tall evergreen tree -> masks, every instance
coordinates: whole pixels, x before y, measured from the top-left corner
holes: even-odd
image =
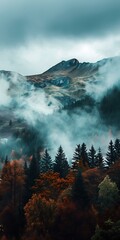
[[[33,156],[29,166],[29,185],[31,188],[34,184],[35,182],[35,178],[36,180],[38,178],[40,173],[39,166],[39,162],[34,153]]]
[[[116,139],[114,144],[115,154],[115,161],[116,161],[120,160],[120,139]]]
[[[35,150],[37,162],[39,170],[40,173],[41,164],[40,166],[41,161],[41,157],[40,153],[41,149],[40,147],[37,147],[36,152]]]
[[[47,149],[46,149],[42,159],[41,160],[41,167],[40,171],[43,173],[50,171],[54,170],[53,169],[53,165],[51,157],[48,152]]]
[[[100,168],[103,168],[104,166],[104,161],[103,156],[101,151],[101,147],[100,149],[99,147],[98,152],[96,156],[96,166]]]
[[[90,149],[88,154],[89,158],[89,164],[91,168],[94,168],[96,165],[96,149],[95,151],[93,144]]]
[[[6,154],[5,163],[6,165],[8,162],[8,156]]]
[[[86,145],[84,142],[81,147],[81,155],[83,163],[84,166],[88,166],[89,164],[87,150]]]
[[[24,172],[27,177],[28,174],[28,170],[27,161],[25,159],[24,166]]]
[[[106,155],[106,160],[108,161],[106,161],[108,166],[112,165],[115,161],[115,151],[113,141],[111,140],[108,147],[108,151]]]
[[[65,178],[67,176],[69,169],[69,165],[67,159],[63,150],[61,146],[60,146],[58,150],[58,152],[55,158],[54,167],[54,172],[58,172],[59,173],[61,178]]]
[[[25,177],[24,192],[23,199],[23,203],[26,204],[31,196],[31,189],[29,185],[30,183],[29,176],[30,178],[29,173],[29,169],[27,163],[27,162],[25,159],[24,166],[24,171]]]
[[[72,187],[72,198],[74,202],[79,206],[77,207],[84,208],[88,207],[90,202],[89,199],[88,195],[86,191],[82,175],[80,170],[79,170],[77,175],[76,176],[75,180]]]
[[[80,144],[78,144],[75,149],[75,150],[72,161],[72,169],[74,170],[78,170],[79,166],[79,161],[81,161],[81,149]]]

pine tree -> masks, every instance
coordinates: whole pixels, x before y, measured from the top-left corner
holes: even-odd
[[[61,178],[65,178],[67,176],[69,169],[69,167],[67,159],[63,150],[61,146],[60,146],[58,150],[58,152],[55,158],[54,167],[54,172],[58,172],[59,173]]]
[[[108,151],[106,155],[107,163],[108,166],[111,166],[115,161],[115,151],[113,141],[111,140],[108,147]]]
[[[37,179],[38,178],[40,173],[39,166],[39,162],[34,153],[33,156],[29,166],[29,184],[30,188],[34,185],[35,181],[35,179]]]
[[[25,159],[24,166],[24,171],[25,175],[28,175],[28,170],[27,161]]]
[[[91,168],[94,168],[96,165],[96,149],[95,151],[93,144],[90,149],[88,154],[89,158],[89,164]]]
[[[87,152],[86,145],[84,142],[81,147],[81,155],[83,163],[84,166],[88,166],[89,165],[88,156]]]
[[[104,161],[103,156],[101,151],[101,147],[100,149],[99,147],[98,152],[96,156],[96,166],[100,168],[104,168]]]
[[[5,180],[5,177],[7,181],[8,175],[10,178],[12,174],[11,171],[11,167],[10,162],[5,160],[5,162],[1,172],[1,177],[2,181],[4,177]]]
[[[6,154],[5,163],[6,165],[8,162],[8,156]]]
[[[81,208],[85,208],[88,207],[90,202],[89,203],[89,198],[87,193],[85,187],[82,175],[80,170],[79,170],[77,175],[76,176],[75,180],[72,187],[72,198],[75,203]]]
[[[31,188],[30,187],[32,186],[29,186],[30,184],[29,176],[30,178],[29,173],[29,169],[27,165],[27,161],[25,159],[24,166],[25,180],[24,188],[23,203],[26,204],[31,196]]]
[[[36,157],[39,170],[39,173],[42,173],[42,161],[41,152],[41,148],[39,146],[36,151]]]
[[[116,161],[120,160],[120,139],[116,139],[114,144],[115,154],[115,161]]]
[[[53,169],[53,165],[51,157],[48,152],[47,149],[46,149],[42,159],[41,160],[41,170],[39,170],[43,173],[50,171],[54,170]]]
[[[75,150],[72,161],[72,169],[74,170],[78,170],[79,166],[79,162],[81,159],[81,149],[80,144],[78,144],[75,149]]]

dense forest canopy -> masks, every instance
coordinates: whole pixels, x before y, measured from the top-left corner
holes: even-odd
[[[2,158],[0,188],[0,238],[22,240],[34,240],[42,239],[46,240],[79,239],[86,240],[93,239],[99,239],[106,240],[110,235],[117,238],[120,228],[120,218],[119,220],[120,210],[119,206],[120,200],[120,140],[116,139],[114,142],[110,141],[106,155],[103,156],[101,149],[96,150],[92,144],[92,147],[88,150],[85,143],[76,145],[75,149],[71,158],[71,162],[68,161],[62,146],[59,147],[54,159],[52,159],[48,150],[42,148],[38,148],[32,152],[27,152],[23,154],[23,151],[12,151],[12,153]]]

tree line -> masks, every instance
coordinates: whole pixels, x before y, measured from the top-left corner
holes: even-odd
[[[97,153],[93,145],[91,147],[88,152],[87,149],[86,145],[84,142],[82,145],[78,144],[75,149],[71,163],[68,163],[68,161],[63,149],[61,145],[59,148],[54,161],[52,159],[47,149],[45,151],[42,157],[40,156],[39,151],[36,153],[34,153],[31,161],[29,165],[29,171],[31,176],[30,177],[31,181],[41,173],[46,173],[44,172],[52,171],[56,172],[60,174],[60,177],[66,177],[68,173],[70,168],[75,171],[79,169],[83,171],[86,169],[91,168],[99,167],[100,168],[105,168],[109,167],[113,164],[120,159],[120,140],[118,139],[117,138],[113,144],[113,141],[111,140],[108,146],[108,150],[106,154],[106,157],[103,157],[103,155],[101,151],[101,148],[99,148]],[[34,175],[36,176],[33,176],[33,168],[34,170]],[[27,169],[27,165],[26,163],[26,167]]]
[[[47,149],[46,149],[42,155],[39,150],[33,152],[31,157],[25,156],[15,160],[15,155],[10,162],[7,156],[1,171],[0,192],[0,237],[6,237],[6,239],[35,240],[42,239],[46,240],[79,239],[83,240],[96,239],[105,239],[101,237],[101,234],[108,234],[105,229],[109,224],[108,220],[111,219],[111,229],[116,227],[118,230],[120,227],[119,220],[120,207],[119,209],[120,171],[120,140],[116,139],[114,143],[110,141],[106,155],[106,157],[103,157],[100,147],[97,153],[93,145],[88,152],[85,143],[76,145],[71,164],[69,164],[62,146],[59,147],[54,161],[52,159]]]

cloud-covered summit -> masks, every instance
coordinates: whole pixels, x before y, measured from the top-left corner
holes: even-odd
[[[94,144],[97,149],[100,145],[105,152],[110,139],[119,138],[120,121],[119,123],[120,115],[119,107],[120,91],[120,58],[111,58],[109,59],[104,59],[94,64],[90,63],[86,63],[80,64],[77,60],[73,59],[68,61],[64,61],[62,67],[60,63],[45,73],[25,78],[18,74],[2,71],[0,75],[0,82],[1,86],[0,91],[0,122],[2,123],[0,129],[0,134],[8,138],[11,134],[16,136],[16,130],[18,139],[25,130],[30,129],[36,131],[39,138],[37,141],[41,145],[50,149],[53,156],[60,144],[64,146],[65,151],[70,160],[75,146],[78,143],[86,142],[90,148],[90,144]],[[9,122],[12,118],[12,127],[9,126]],[[75,64],[74,69],[72,64]]]

